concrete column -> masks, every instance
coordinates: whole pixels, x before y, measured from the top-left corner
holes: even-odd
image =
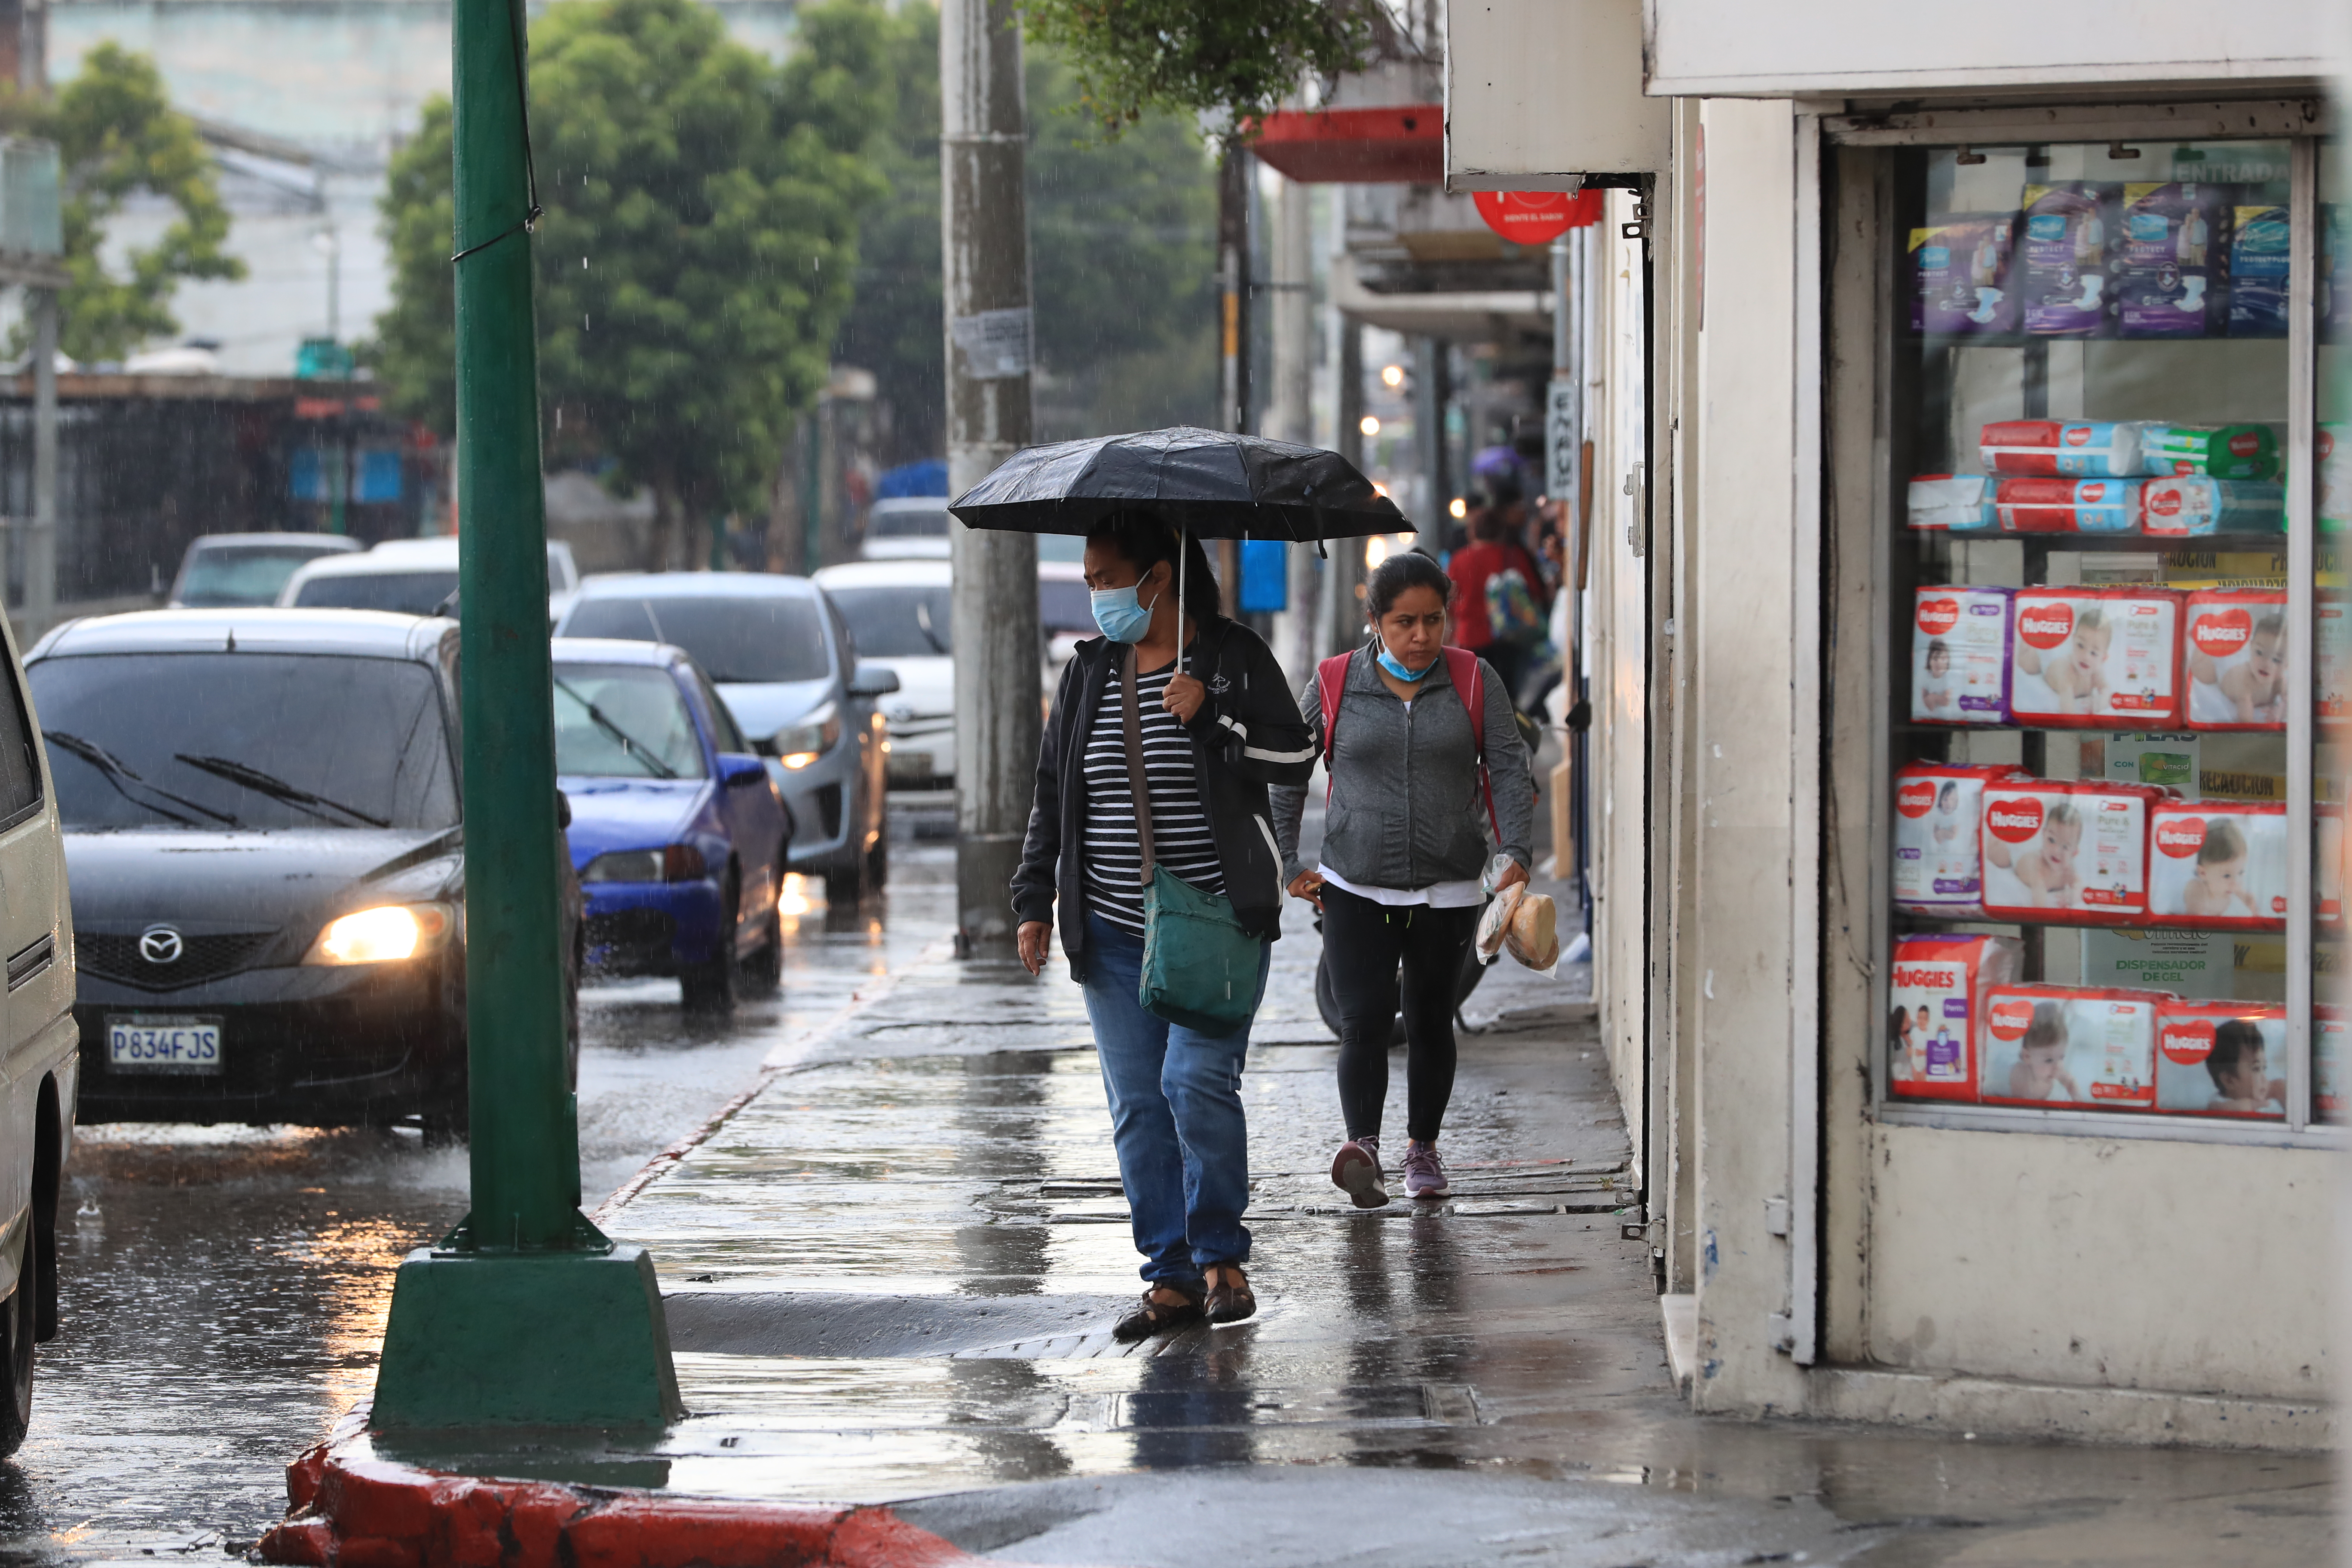
[[[1364,416],[1362,324],[1337,311],[1335,406],[1337,433],[1336,450],[1360,468],[1368,467],[1360,424]],[[1363,542],[1352,539],[1335,546],[1324,574],[1323,651],[1327,656],[1353,647],[1360,639],[1364,626],[1355,591],[1362,580]]]
[[[37,636],[56,620],[58,555],[58,416],[55,364],[58,344],[59,313],[56,291],[48,289],[29,290],[35,329],[33,348],[35,393],[32,521],[23,562],[25,624]]]
[[[948,456],[950,496],[961,494],[1031,439],[1031,352],[1034,340],[1026,239],[1022,45],[1016,7],[1007,0],[947,0],[941,11],[943,309],[946,332]],[[1035,540],[1028,535],[952,526],[952,639],[955,654],[958,948],[966,956],[1012,957],[1013,933],[1008,894],[1024,829],[1041,733],[1041,664]]]
[[[1313,364],[1312,241],[1308,187],[1286,179],[1282,182],[1276,214],[1272,286],[1274,407],[1269,436],[1301,445],[1312,445],[1311,391]],[[1287,552],[1288,608],[1276,617],[1274,648],[1295,684],[1301,682],[1317,657],[1315,598],[1318,563],[1314,546],[1293,546]]]

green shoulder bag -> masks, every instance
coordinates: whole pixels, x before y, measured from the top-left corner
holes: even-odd
[[[1156,864],[1150,799],[1142,755],[1137,688],[1137,655],[1129,647],[1121,683],[1122,721],[1129,774],[1138,820],[1145,920],[1145,944],[1139,987],[1139,1005],[1150,1014],[1209,1037],[1228,1036],[1249,1022],[1256,1005],[1263,942],[1238,923],[1228,898],[1203,892]]]

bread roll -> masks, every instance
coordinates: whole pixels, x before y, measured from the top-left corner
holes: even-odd
[[[1525,890],[1522,886],[1515,884],[1500,890],[1487,905],[1480,921],[1475,940],[1476,948],[1483,960],[1492,960],[1502,948],[1511,917],[1521,900]]]
[[[1505,942],[1512,956],[1527,966],[1538,970],[1549,969],[1557,962],[1559,947],[1556,926],[1557,913],[1554,900],[1549,896],[1535,892],[1522,897],[1509,917]]]

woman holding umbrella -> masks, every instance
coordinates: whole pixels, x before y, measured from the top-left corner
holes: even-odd
[[[1101,638],[1081,642],[1065,668],[1045,731],[1021,865],[1012,888],[1020,955],[1032,974],[1043,970],[1055,925],[1091,1018],[1146,1291],[1114,1330],[1121,1341],[1140,1340],[1197,1321],[1231,1321],[1251,1317],[1256,1304],[1244,1269],[1250,1252],[1246,1125],[1238,1087],[1282,902],[1281,865],[1274,846],[1266,786],[1304,784],[1317,754],[1276,658],[1256,634],[1223,616],[1202,548],[1149,509],[1115,510],[1088,531],[1083,561]],[[1145,1006],[1147,922],[1173,893],[1244,932],[1244,998],[1227,983],[1226,1010],[1241,1010],[1239,1026],[1218,1030],[1174,1021]]]

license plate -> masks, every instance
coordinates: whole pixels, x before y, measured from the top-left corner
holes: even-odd
[[[933,754],[927,751],[901,751],[894,746],[888,760],[888,773],[892,777],[929,779],[932,775],[934,769]]]
[[[128,1015],[108,1016],[105,1026],[110,1066],[116,1071],[216,1075],[224,1070],[222,1020],[217,1017],[178,1016]]]

